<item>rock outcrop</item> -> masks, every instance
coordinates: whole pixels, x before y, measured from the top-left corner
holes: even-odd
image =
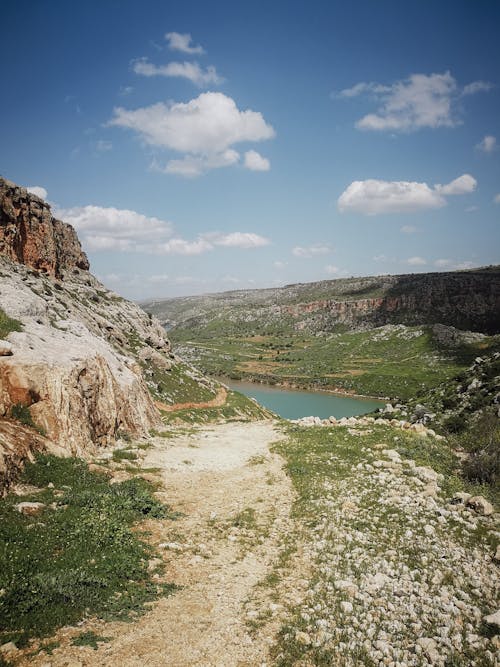
[[[88,260],[82,249],[75,231],[71,226],[53,217],[49,205],[40,198],[0,177],[0,254],[25,265],[53,276],[61,277],[63,271],[75,268],[89,270]]]
[[[258,330],[272,329],[278,324],[286,322],[298,330],[306,330],[312,333],[333,332],[338,325],[353,330],[364,330],[389,324],[422,325],[445,324],[459,329],[492,334],[500,332],[500,266],[466,271],[343,279],[285,286],[281,288],[254,290],[243,290],[214,294],[152,301],[144,304],[144,308],[172,327],[178,326],[186,329],[203,327],[212,322],[225,321],[235,325],[253,323]]]
[[[37,449],[54,449],[61,453],[84,456],[126,434],[135,437],[147,436],[150,430],[162,424],[143,373],[146,363],[149,370],[159,368],[164,375],[176,364],[162,325],[138,307],[108,290],[87,271],[88,262],[73,228],[51,217],[49,206],[38,198],[4,180],[0,180],[0,309],[18,323],[1,343],[0,368],[0,490],[15,474],[24,458]]]

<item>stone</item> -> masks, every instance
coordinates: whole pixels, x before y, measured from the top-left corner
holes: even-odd
[[[44,503],[38,502],[23,502],[15,505],[16,510],[21,513],[28,516],[35,516],[41,513],[46,506]]]
[[[467,501],[472,497],[472,495],[466,492],[456,492],[452,498],[451,500],[451,504],[456,505],[466,505]]]
[[[494,509],[492,504],[487,501],[484,497],[480,496],[473,496],[467,500],[467,506],[473,509],[477,513],[484,516],[488,516],[494,513]]]
[[[496,611],[496,612],[489,615],[483,617],[484,622],[490,625],[497,626],[495,627],[500,628],[500,609]]]
[[[436,664],[442,659],[436,647],[436,641],[431,638],[422,637],[422,638],[417,639],[417,646],[420,646],[424,654],[427,658],[431,664]]]
[[[64,270],[76,268],[88,271],[89,265],[88,260],[82,249],[74,228],[54,218],[51,213],[50,206],[41,199],[27,192],[25,188],[20,187],[0,177],[0,253],[15,261],[55,277],[60,277]]]
[[[18,648],[14,642],[11,641],[0,645],[0,655],[5,656],[13,655],[13,654],[17,652]]]
[[[498,544],[496,548],[496,550],[493,558],[496,562],[500,562],[500,544]]]
[[[340,607],[343,613],[352,613],[353,611],[353,606],[351,602],[347,601],[341,601],[340,603]]]
[[[310,635],[307,633],[301,631],[297,631],[295,634],[295,640],[299,643],[303,645],[310,645],[312,641]]]
[[[0,340],[0,357],[8,356],[12,356],[13,354],[13,347],[11,343],[5,340]]]

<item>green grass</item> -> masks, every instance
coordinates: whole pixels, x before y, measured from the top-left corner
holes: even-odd
[[[0,598],[0,643],[11,641],[22,647],[30,638],[49,636],[61,625],[72,624],[87,616],[123,619],[132,618],[144,610],[144,604],[175,589],[169,584],[152,582],[147,566],[152,550],[132,527],[143,518],[175,518],[169,507],[161,504],[155,499],[147,482],[138,478],[111,485],[105,475],[90,471],[83,460],[40,455],[34,463],[28,463],[20,481],[42,489],[21,499],[44,502],[47,506],[38,517],[25,516],[14,509],[20,498],[11,494],[0,501],[0,589],[4,591]]]
[[[338,389],[369,396],[407,398],[433,387],[455,375],[469,364],[485,347],[496,344],[495,336],[480,343],[465,344],[455,348],[445,347],[434,338],[431,327],[412,327],[356,332],[340,331],[317,336],[304,331],[295,331],[285,318],[276,329],[257,333],[255,321],[244,327],[226,327],[227,321],[221,318],[199,327],[174,328],[169,334],[179,353],[192,361],[204,372],[210,375],[266,382],[321,389]]]
[[[99,642],[103,643],[111,641],[109,637],[101,636],[92,631],[87,631],[82,633],[72,639],[72,645],[77,646],[89,646],[97,651]]]
[[[22,323],[19,321],[10,317],[0,308],[0,339],[5,339],[9,333],[14,332],[18,332],[22,331]]]
[[[137,460],[138,457],[136,453],[125,449],[118,449],[113,451],[113,460],[116,462],[120,462],[124,460]]]
[[[147,385],[153,398],[168,404],[195,402],[206,402],[216,397],[218,387],[212,386],[207,386],[207,381],[197,372],[181,362],[177,362],[168,370],[159,368],[150,362],[144,362],[142,366],[145,373]]]
[[[183,409],[170,412],[162,412],[162,419],[166,425],[180,423],[193,425],[223,421],[245,421],[263,419],[270,417],[271,413],[263,408],[247,397],[238,392],[228,391],[226,403],[220,407]],[[164,433],[159,434],[165,438]],[[166,431],[166,437],[170,436]]]
[[[18,421],[22,424],[26,426],[30,427],[37,431],[41,435],[45,435],[45,432],[43,428],[35,424],[32,417],[29,407],[21,403],[17,403],[12,406],[10,412],[11,418]]]

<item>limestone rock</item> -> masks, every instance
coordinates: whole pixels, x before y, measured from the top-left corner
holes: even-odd
[[[486,516],[491,515],[494,511],[493,507],[484,497],[480,496],[473,496],[467,500],[467,506],[471,508],[479,514]]]
[[[496,611],[496,612],[486,616],[485,615],[483,620],[487,623],[487,624],[497,626],[495,627],[500,628],[500,609]]]
[[[38,502],[22,502],[15,505],[16,510],[21,513],[28,516],[35,516],[41,513],[46,506],[44,503]]]
[[[5,340],[0,340],[0,357],[3,356],[12,356],[13,354],[13,349],[12,344]]]
[[[63,270],[76,268],[86,270],[90,267],[88,261],[82,249],[75,231],[72,227],[54,218],[47,203],[5,179],[0,178],[0,253],[13,260],[44,272],[52,276],[60,276]]]

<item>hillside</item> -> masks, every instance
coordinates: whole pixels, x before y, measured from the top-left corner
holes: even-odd
[[[242,291],[148,302],[143,307],[159,318],[167,328],[179,354],[208,374],[291,386],[330,389],[381,397],[406,398],[430,388],[451,377],[467,366],[479,353],[498,348],[500,325],[500,267],[490,267],[471,271],[363,278],[294,285],[276,289]]]
[[[88,456],[124,437],[147,437],[152,429],[162,429],[161,410],[173,405],[215,401],[221,387],[176,358],[163,328],[156,319],[148,315],[135,304],[106,289],[89,271],[89,264],[73,228],[53,217],[49,204],[7,180],[0,180],[0,491],[16,475],[23,460],[35,450],[47,450],[68,455]]]

